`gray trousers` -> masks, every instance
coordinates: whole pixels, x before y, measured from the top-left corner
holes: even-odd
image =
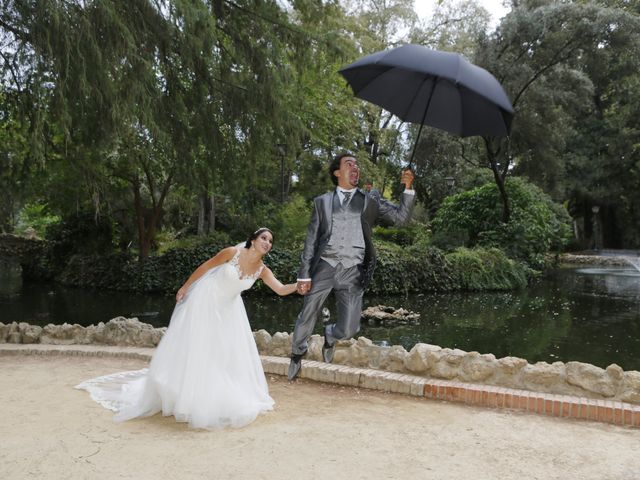
[[[297,318],[292,341],[292,354],[302,354],[306,352],[308,347],[308,338],[312,335],[321,307],[333,289],[336,300],[337,314],[337,321],[329,325],[326,331],[328,344],[332,345],[336,340],[351,338],[359,331],[364,290],[362,286],[360,270],[357,265],[346,269],[339,263],[335,268],[325,261],[321,259],[312,278],[312,284],[310,292],[305,296],[302,309]]]

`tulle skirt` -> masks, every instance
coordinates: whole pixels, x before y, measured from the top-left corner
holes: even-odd
[[[185,300],[176,306],[168,329],[158,346],[148,369],[117,373],[89,380],[79,384],[76,388],[87,390],[95,401],[116,412],[115,421],[123,421],[156,414],[172,415],[180,422],[188,422],[191,427],[213,429],[227,427],[241,427],[251,422],[262,412],[273,409],[274,402],[268,392],[268,387],[240,293],[251,285],[254,281],[239,279],[234,268],[226,264],[209,272],[191,287]]]

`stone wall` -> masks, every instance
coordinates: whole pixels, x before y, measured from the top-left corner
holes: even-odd
[[[10,257],[24,259],[41,254],[46,247],[46,243],[45,241],[33,238],[27,238],[9,234],[0,234],[0,256],[5,257]]]
[[[357,367],[369,368],[433,378],[475,383],[547,393],[582,396],[590,398],[622,401],[640,405],[640,371],[625,371],[615,363],[604,369],[581,362],[562,362],[529,364],[526,360],[515,357],[507,357],[496,359],[495,355],[470,352],[419,343],[407,352],[402,346],[380,347],[365,337],[337,342],[333,363]],[[87,327],[66,324],[41,327],[22,323],[0,324],[0,343],[90,344],[153,347],[158,344],[167,328],[155,328],[134,318],[117,317],[107,322]],[[291,334],[278,332],[273,335],[264,330],[258,330],[254,336],[260,354],[287,357],[291,351]],[[314,334],[310,339],[306,359],[322,361],[323,337]]]
[[[582,265],[611,266],[629,266],[629,261],[633,262],[638,260],[638,256],[617,254],[605,255],[587,255],[566,253],[560,255],[559,258],[560,263],[574,265]]]
[[[82,345],[95,344],[146,347],[156,347],[167,328],[155,328],[148,324],[141,322],[136,318],[117,317],[105,323],[101,322],[97,325],[91,325],[86,327],[76,324],[71,325],[66,323],[61,325],[50,324],[44,327],[32,325],[24,322],[19,323],[15,322],[6,325],[0,322],[0,343],[31,344],[40,343],[44,344],[65,345],[78,344]]]

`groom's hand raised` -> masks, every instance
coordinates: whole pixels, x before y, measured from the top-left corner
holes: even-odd
[[[311,281],[309,280],[305,280],[301,281],[297,281],[297,292],[301,295],[305,295],[310,291],[311,287]]]
[[[406,189],[412,189],[415,176],[412,170],[411,169],[407,169],[402,171],[401,178],[401,183],[404,184]]]

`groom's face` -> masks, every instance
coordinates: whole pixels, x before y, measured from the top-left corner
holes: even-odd
[[[338,186],[348,190],[357,186],[359,181],[359,175],[360,171],[356,160],[354,157],[346,156],[341,159],[340,168],[334,171],[334,175],[338,178]]]

